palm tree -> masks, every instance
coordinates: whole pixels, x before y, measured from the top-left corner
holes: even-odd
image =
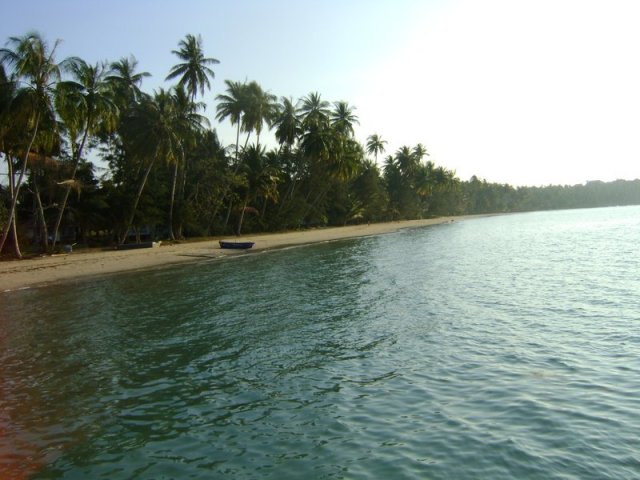
[[[328,166],[328,171],[332,177],[344,181],[350,180],[357,172],[364,160],[364,150],[361,144],[352,138],[343,139],[339,136],[334,143],[333,150]]]
[[[377,134],[371,134],[367,139],[366,149],[368,154],[373,154],[375,158],[375,162],[377,163],[378,154],[384,153],[387,142],[381,138],[381,136]]]
[[[130,114],[125,118],[122,131],[124,148],[132,159],[140,162],[140,166],[143,171],[133,203],[120,242],[125,243],[134,219],[138,205],[151,170],[158,160],[163,160],[168,164],[174,162],[179,154],[179,138],[175,128],[174,113],[174,103],[171,94],[161,88],[153,97],[143,98],[141,102],[135,105]]]
[[[316,92],[312,92],[301,99],[301,104],[300,111],[304,129],[319,128],[326,125],[328,123],[331,112],[329,108],[329,102],[322,100],[320,94]]]
[[[202,39],[200,35],[196,36],[188,34],[178,44],[178,50],[171,51],[183,62],[172,67],[165,80],[171,80],[179,77],[178,88],[184,88],[189,95],[192,103],[195,103],[195,99],[198,92],[202,95],[211,87],[209,78],[215,78],[215,72],[208,66],[220,63],[218,59],[205,57],[202,46]],[[181,165],[182,169],[182,183],[185,184],[187,172],[186,156],[183,156]]]
[[[115,91],[115,97],[122,114],[122,112],[133,103],[140,101],[143,95],[140,86],[144,78],[152,76],[147,72],[136,72],[138,63],[134,56],[123,57],[119,60],[110,64],[111,71],[107,77],[107,80],[112,83]]]
[[[60,42],[58,39],[51,49],[44,39],[36,32],[31,32],[22,37],[10,37],[8,43],[11,47],[0,49],[0,63],[12,68],[14,76],[19,85],[14,101],[16,105],[27,117],[27,127],[30,132],[30,136],[23,150],[24,157],[13,193],[7,225],[11,225],[15,220],[17,202],[28,164],[29,155],[37,135],[41,122],[44,117],[54,118],[53,104],[52,100],[54,85],[61,77],[61,68],[73,60],[65,60],[59,64],[55,63],[55,52]],[[0,240],[0,250],[1,252],[9,232],[7,227]],[[21,257],[21,253],[16,241],[16,256]]]
[[[246,98],[246,84],[229,80],[225,80],[225,84],[227,85],[226,94],[218,94],[215,99],[219,102],[216,109],[217,113],[216,118],[220,121],[229,119],[232,125],[236,125],[237,129],[235,151],[235,163],[238,164],[239,142],[240,131],[242,124],[242,117],[245,110]]]
[[[200,102],[192,102],[188,97],[183,87],[178,86],[174,88],[172,96],[174,128],[178,137],[178,148],[177,155],[170,157],[174,167],[170,201],[169,222],[170,239],[175,240],[173,228],[173,223],[175,198],[179,167],[180,165],[184,166],[186,162],[187,151],[192,147],[195,141],[195,135],[202,132],[205,126],[209,126],[208,119],[197,112],[204,108],[204,104]],[[184,194],[185,184],[183,175],[182,193]],[[178,236],[181,236],[181,226],[178,230]]]
[[[291,98],[281,97],[281,102],[278,108],[273,124],[275,128],[275,136],[280,145],[285,145],[289,148],[291,148],[301,133],[301,126],[298,114],[298,109]]]
[[[265,148],[258,145],[252,145],[243,152],[243,164],[242,173],[244,174],[245,182],[243,206],[240,211],[240,215],[236,235],[241,235],[242,226],[245,214],[248,210],[257,213],[257,209],[249,206],[249,202],[261,196],[267,199],[277,199],[277,184],[279,180],[276,167],[268,161],[268,157],[265,153]]]
[[[420,163],[419,159],[411,149],[407,146],[402,146],[397,151],[395,155],[395,161],[400,171],[405,178],[411,179],[417,170]]]
[[[277,111],[277,97],[269,92],[263,90],[257,82],[252,81],[246,85],[245,93],[246,94],[242,121],[242,127],[244,131],[248,133],[246,144],[252,131],[255,131],[257,136],[256,144],[259,146],[259,140],[262,129],[265,122],[269,125],[272,121]]]
[[[342,135],[350,137],[353,137],[354,133],[354,124],[359,124],[358,117],[352,112],[356,108],[349,106],[348,102],[342,101],[334,102],[334,109],[331,113],[331,125]]]
[[[184,62],[172,67],[166,80],[170,80],[180,77],[178,85],[185,88],[193,102],[197,93],[204,95],[205,89],[210,90],[210,84],[209,78],[214,78],[216,73],[207,65],[213,65],[221,63],[217,59],[205,57],[202,47],[202,39],[200,35],[196,36],[188,34],[178,44],[178,49],[171,52]]]
[[[109,133],[115,130],[118,113],[118,108],[114,102],[111,86],[107,79],[107,66],[104,62],[92,66],[79,59],[70,65],[70,72],[75,80],[60,82],[57,87],[56,104],[58,113],[62,119],[69,135],[69,143],[71,148],[73,167],[70,178],[66,180],[66,187],[63,199],[59,207],[59,213],[55,224],[51,249],[55,248],[58,233],[66,207],[69,195],[73,185],[86,143],[89,137],[97,134],[99,130]]]
[[[424,157],[429,155],[425,146],[420,143],[418,143],[413,149],[412,151],[418,162],[421,162]]]

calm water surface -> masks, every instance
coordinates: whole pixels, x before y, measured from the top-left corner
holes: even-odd
[[[0,477],[48,479],[270,478],[427,479],[640,479],[640,207],[521,214],[485,218],[367,238],[283,250],[0,295]]]

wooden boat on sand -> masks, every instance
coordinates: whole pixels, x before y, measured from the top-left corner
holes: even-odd
[[[246,242],[230,241],[219,241],[220,248],[225,249],[248,249],[252,248],[255,244],[255,242],[245,241]]]

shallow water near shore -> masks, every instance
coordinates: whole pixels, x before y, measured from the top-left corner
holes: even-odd
[[[0,477],[47,479],[268,478],[447,479],[621,479],[640,478],[640,206],[521,214],[481,218],[388,234],[109,277],[0,295]]]

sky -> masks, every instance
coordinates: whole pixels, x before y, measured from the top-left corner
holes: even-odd
[[[171,52],[186,34],[201,34],[205,55],[218,59],[211,91],[204,96],[208,114],[224,145],[236,142],[233,127],[215,120],[215,96],[224,92],[224,80],[255,80],[268,92],[297,99],[314,91],[330,102],[345,100],[354,107],[360,123],[355,134],[362,143],[375,132],[387,141],[387,156],[402,146],[425,145],[433,162],[453,170],[464,181],[474,175],[492,182],[520,185],[577,184],[592,180],[640,179],[640,21],[640,2],[633,0],[232,0],[109,0],[33,0],[22,2],[2,0],[3,20],[0,24],[0,42],[36,29],[50,42],[62,39],[57,58],[74,55],[92,63],[135,55],[140,69],[153,74],[142,86],[145,91],[172,85],[163,80],[178,59]]]

